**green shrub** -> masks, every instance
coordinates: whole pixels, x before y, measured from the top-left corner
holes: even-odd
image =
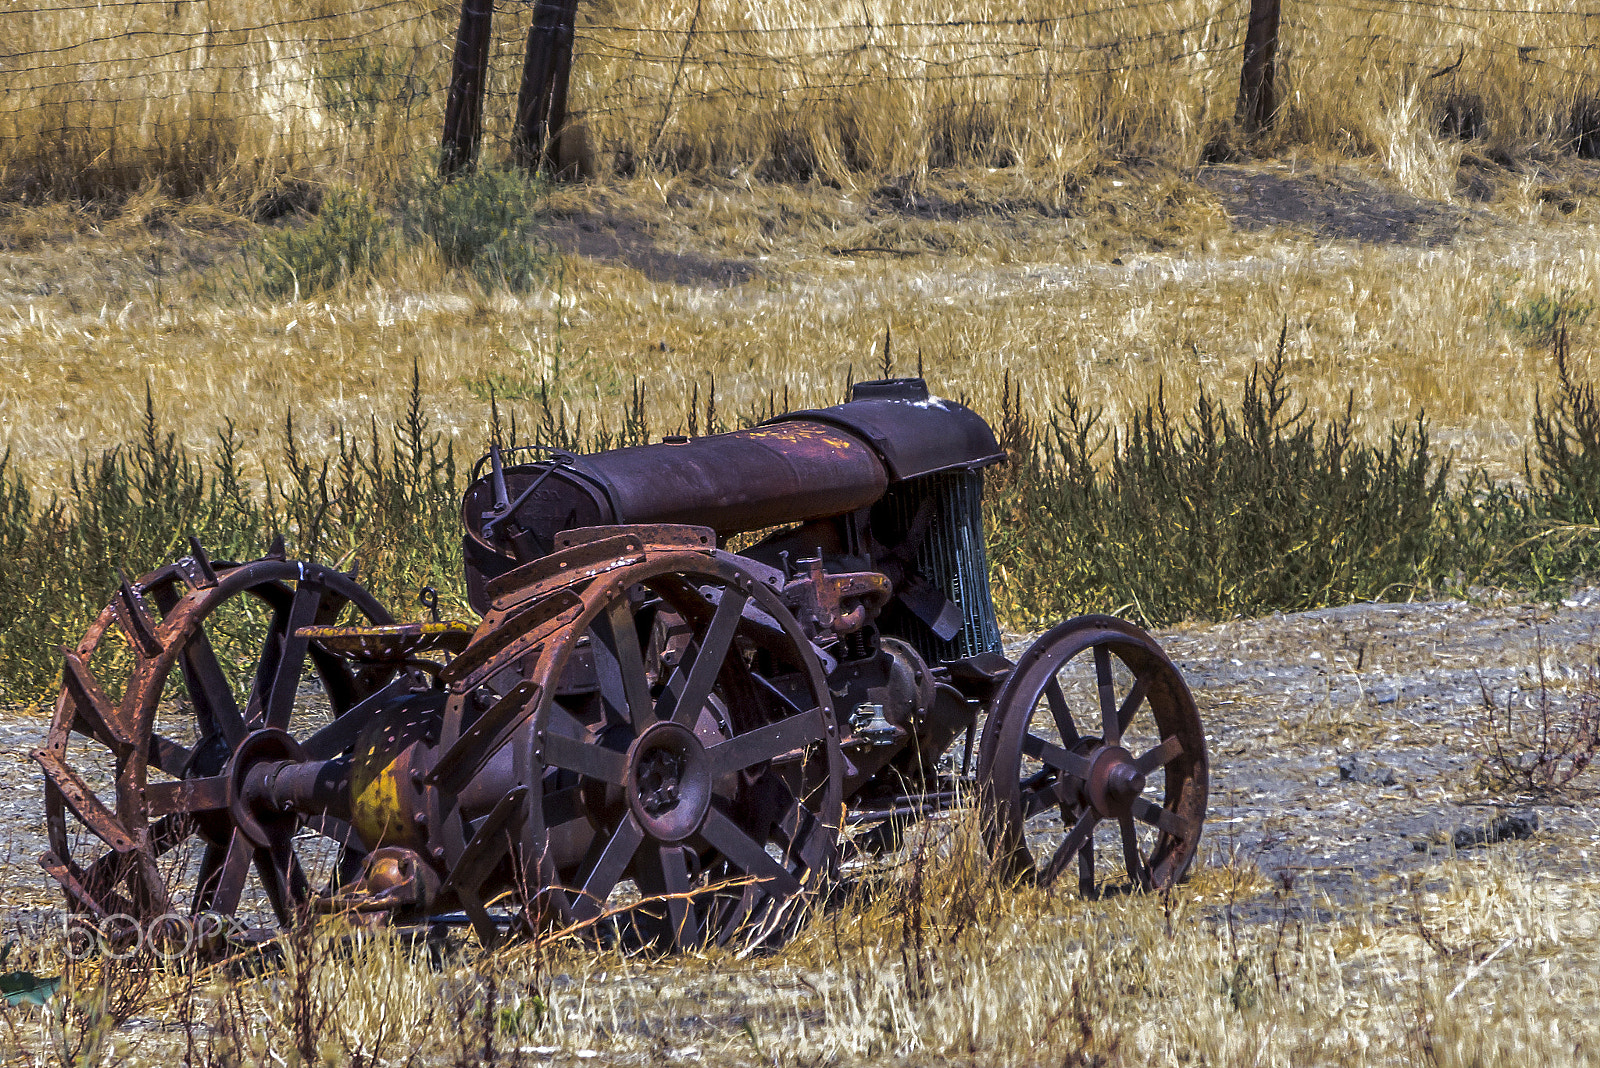
[[[1525,459],[1526,495],[1507,495],[1502,507],[1518,513],[1521,538],[1512,542],[1505,554],[1504,568],[1538,590],[1550,590],[1568,585],[1574,577],[1593,575],[1600,569],[1600,399],[1593,384],[1576,382],[1571,375],[1567,330],[1560,329],[1551,341],[1558,373],[1553,394],[1537,393],[1533,425],[1533,457]]]
[[[1593,302],[1583,298],[1573,289],[1564,286],[1554,294],[1540,293],[1516,304],[1508,303],[1499,292],[1494,295],[1491,307],[1491,318],[1506,329],[1523,344],[1531,348],[1545,347],[1553,344],[1557,335],[1571,327],[1581,326],[1589,320],[1594,310]]]
[[[537,285],[546,274],[552,257],[536,233],[542,189],[538,182],[514,170],[484,169],[447,180],[437,179],[424,184],[413,200],[412,215],[421,231],[435,242],[447,265],[475,275],[483,285],[524,291]]]
[[[1362,445],[1353,438],[1353,401],[1340,418],[1322,427],[1293,405],[1284,377],[1283,339],[1272,361],[1252,373],[1232,411],[1203,391],[1186,419],[1175,418],[1159,393],[1124,432],[1108,440],[1098,431],[1099,415],[1068,395],[1049,419],[1048,433],[1000,484],[990,504],[1000,600],[1027,621],[1044,621],[1087,610],[1129,612],[1154,625],[1190,618],[1225,618],[1386,597],[1432,582],[1456,556],[1448,520],[1447,463],[1433,456],[1424,420],[1393,428],[1383,447]],[[1102,468],[1095,460],[1102,445],[1110,450]]]
[[[1393,428],[1381,446],[1355,441],[1352,410],[1321,424],[1295,404],[1284,378],[1284,338],[1275,356],[1251,375],[1231,407],[1204,392],[1185,416],[1173,415],[1159,392],[1126,428],[1113,430],[1069,393],[1043,417],[1031,414],[1011,389],[994,425],[1013,462],[993,472],[986,503],[994,591],[1003,616],[1014,625],[1042,624],[1084,611],[1127,613],[1155,625],[1191,618],[1215,619],[1410,595],[1418,589],[1481,582],[1552,592],[1600,565],[1600,393],[1571,377],[1564,334],[1557,335],[1558,388],[1537,404],[1526,491],[1490,484],[1477,473],[1451,491],[1447,464],[1433,454],[1424,418]],[[386,428],[375,416],[324,455],[309,455],[286,417],[279,462],[251,477],[241,468],[239,439],[226,425],[208,456],[193,455],[161,428],[148,396],[142,433],[127,445],[80,460],[64,496],[40,502],[6,454],[0,466],[0,602],[19,607],[0,630],[0,684],[11,699],[42,699],[60,680],[57,644],[74,642],[114,591],[119,568],[134,576],[182,554],[192,533],[219,559],[253,559],[281,532],[295,556],[360,568],[362,579],[399,616],[415,617],[418,586],[433,584],[452,613],[465,613],[458,504],[467,476],[448,437],[431,428],[415,370],[409,402]],[[665,428],[648,425],[643,387],[636,384],[617,419],[598,425],[569,422],[559,396],[544,388],[531,396],[523,425],[491,400],[484,435],[509,446],[522,442],[587,451],[643,443]],[[689,432],[720,429],[713,392],[707,390],[703,421],[697,396]],[[774,397],[743,417],[751,424],[780,410]]]
[[[246,246],[246,260],[260,265],[255,282],[261,293],[270,299],[303,298],[330,289],[346,279],[358,279],[370,276],[391,244],[392,224],[375,206],[370,198],[360,190],[335,188],[326,193],[315,216],[304,227],[273,230]]]

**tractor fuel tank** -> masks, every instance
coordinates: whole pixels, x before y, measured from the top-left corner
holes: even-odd
[[[979,469],[1004,457],[988,425],[961,404],[932,398],[920,378],[858,384],[849,403],[785,415],[753,428],[703,437],[669,436],[660,442],[585,455],[557,454],[557,458],[505,468],[505,508],[497,509],[493,477],[478,478],[467,490],[462,506],[469,585],[476,602],[479,583],[519,562],[549,552],[559,532],[578,527],[618,524],[678,523],[709,527],[721,536],[838,516],[872,506],[884,498],[891,485],[932,473]]]
[[[889,477],[876,452],[856,435],[818,421],[796,420],[700,438],[669,436],[661,442],[592,454],[561,457],[562,462],[523,464],[505,469],[506,496],[515,505],[509,521],[497,522],[492,478],[480,478],[468,488],[462,506],[469,592],[474,603],[483,597],[480,584],[518,562],[550,551],[557,533],[577,527],[617,524],[680,523],[711,527],[721,536],[850,512],[873,504],[883,496]]]
[[[792,420],[739,431],[699,438],[668,437],[661,443],[580,457],[575,469],[603,487],[617,523],[685,523],[710,527],[723,535],[846,513],[875,503],[887,487],[887,472],[873,449],[854,434],[819,421]]]

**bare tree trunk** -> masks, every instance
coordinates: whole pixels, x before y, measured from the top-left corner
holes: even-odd
[[[1276,108],[1275,87],[1275,62],[1280,20],[1280,0],[1252,0],[1244,48],[1242,74],[1235,118],[1247,131],[1255,131],[1271,125]]]
[[[568,86],[571,72],[577,0],[538,0],[528,35],[525,62],[519,95],[513,148],[519,165],[529,170],[558,170],[557,140],[566,121]]]
[[[494,0],[463,0],[453,62],[452,78],[447,103],[442,136],[440,171],[445,178],[474,166],[482,135],[482,112],[488,72],[488,56]]]

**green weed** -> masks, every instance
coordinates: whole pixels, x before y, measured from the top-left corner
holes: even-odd
[[[1225,618],[1404,594],[1436,577],[1450,548],[1446,516],[1448,463],[1433,455],[1424,419],[1392,429],[1386,446],[1365,446],[1354,437],[1352,404],[1339,419],[1321,426],[1294,403],[1284,378],[1284,337],[1271,361],[1251,374],[1232,410],[1203,391],[1187,417],[1174,416],[1159,393],[1123,432],[1101,430],[1099,415],[1068,394],[1049,418],[1045,439],[1031,447],[991,501],[995,567],[1003,602],[1025,620],[1040,621],[1090,609],[1129,612],[1155,626],[1187,618]],[[1038,429],[1017,430],[1018,412],[1007,411],[1000,422],[1011,436],[1036,437]]]
[[[1564,334],[1558,334],[1556,389],[1537,409],[1525,492],[1491,484],[1477,473],[1452,489],[1448,462],[1434,454],[1425,417],[1393,428],[1381,446],[1356,440],[1351,407],[1333,421],[1318,421],[1297,405],[1285,379],[1285,344],[1250,376],[1232,405],[1203,393],[1186,415],[1173,414],[1158,392],[1128,426],[1113,429],[1070,393],[1043,416],[1033,416],[1010,388],[994,424],[1013,462],[992,472],[986,509],[993,585],[1001,613],[1013,626],[1039,625],[1084,611],[1112,611],[1157,624],[1294,610],[1486,583],[1549,594],[1594,571],[1600,554],[1600,395],[1571,376]],[[258,472],[244,471],[235,429],[224,425],[207,456],[194,455],[160,426],[149,400],[140,437],[124,446],[80,459],[64,496],[40,501],[9,456],[0,456],[0,601],[25,606],[0,632],[0,682],[15,699],[40,699],[57,683],[59,643],[74,641],[114,591],[119,567],[132,576],[170,560],[196,535],[218,559],[255,557],[280,533],[296,556],[353,567],[398,616],[417,615],[416,590],[434,585],[447,612],[466,614],[457,501],[471,473],[458,461],[451,438],[432,428],[416,371],[405,409],[390,421],[338,429],[332,449],[312,455],[286,415],[278,464]],[[594,451],[649,442],[663,430],[723,430],[712,383],[687,427],[651,427],[643,383],[635,383],[617,418],[597,426],[575,417],[548,379],[515,410],[490,395],[483,441]],[[737,419],[746,425],[778,411],[775,399]]]
[[[1580,296],[1576,290],[1564,287],[1554,293],[1542,292],[1520,302],[1508,302],[1498,292],[1493,297],[1490,316],[1520,342],[1531,348],[1547,347],[1553,344],[1558,335],[1569,329],[1585,324],[1594,312],[1594,303]]]
[[[432,90],[427,80],[417,73],[419,58],[415,53],[409,57],[402,56],[400,49],[380,46],[360,45],[322,53],[316,62],[316,87],[323,102],[343,123],[372,122],[382,107],[398,105],[404,107],[426,99]]]
[[[270,299],[304,298],[330,289],[348,279],[360,280],[371,274],[391,246],[392,226],[368,195],[358,190],[334,188],[325,194],[315,216],[303,227],[271,230],[245,246],[245,263],[258,267],[252,281],[261,294]]]
[[[448,181],[436,179],[424,183],[412,199],[411,214],[422,233],[435,242],[447,265],[473,274],[483,285],[522,292],[537,286],[546,274],[553,257],[535,233],[543,192],[540,183],[517,171],[483,168]]]

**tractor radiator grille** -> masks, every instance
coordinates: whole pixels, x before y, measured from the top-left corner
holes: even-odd
[[[929,663],[956,660],[1001,648],[1000,632],[990,592],[982,519],[982,473],[977,471],[956,471],[923,476],[894,485],[874,510],[874,527],[880,540],[892,546],[905,536],[924,500],[933,497],[935,516],[915,557],[915,568],[960,609],[961,629],[951,640],[943,640],[896,599],[886,608],[879,622],[885,632],[908,640]]]

